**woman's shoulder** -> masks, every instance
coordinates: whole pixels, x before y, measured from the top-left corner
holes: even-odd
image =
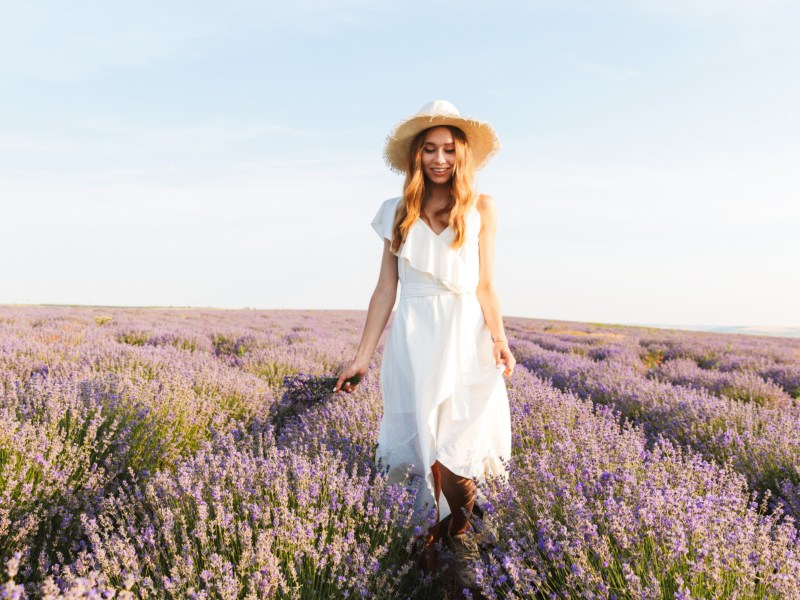
[[[492,195],[480,193],[476,200],[475,206],[482,220],[493,219],[496,213],[495,201]]]

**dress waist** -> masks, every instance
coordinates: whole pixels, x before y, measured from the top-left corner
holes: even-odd
[[[475,289],[469,291],[450,288],[437,281],[417,281],[413,282],[401,282],[400,300],[412,298],[443,296],[454,296],[451,319],[441,319],[442,334],[449,339],[443,346],[450,349],[442,358],[437,368],[443,375],[447,392],[443,397],[452,397],[452,415],[455,420],[469,419],[469,386],[479,382],[481,378],[481,366],[478,358],[477,337],[478,320],[482,320],[480,308],[476,308],[477,303]]]
[[[451,295],[474,294],[474,292],[460,291],[452,289],[438,283],[418,282],[407,282],[401,283],[400,296],[401,299],[406,298],[430,296]]]

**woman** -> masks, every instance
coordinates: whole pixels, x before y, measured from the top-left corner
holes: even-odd
[[[386,141],[385,158],[391,168],[406,175],[403,196],[384,201],[371,225],[385,241],[379,279],[370,302],[363,334],[355,358],[339,375],[334,391],[352,392],[367,368],[395,303],[398,279],[401,283],[399,303],[384,350],[380,376],[384,407],[376,457],[389,467],[390,477],[401,481],[410,470],[426,480],[417,497],[419,505],[436,503],[440,517],[452,514],[446,540],[453,551],[456,580],[461,587],[474,587],[475,579],[470,562],[478,558],[478,548],[469,521],[477,492],[475,481],[489,475],[505,475],[502,459],[509,459],[511,440],[508,400],[503,375],[510,376],[516,364],[504,331],[499,302],[492,283],[496,216],[493,198],[478,194],[473,187],[474,174],[500,147],[493,129],[487,123],[461,117],[455,106],[439,99],[424,106],[419,113],[400,123]],[[429,547],[439,535],[435,525],[426,539]]]

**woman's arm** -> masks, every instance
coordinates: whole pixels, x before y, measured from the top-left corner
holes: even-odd
[[[355,376],[362,378],[367,373],[370,362],[390,315],[395,302],[398,282],[397,258],[390,250],[390,241],[384,238],[384,247],[380,272],[378,280],[370,301],[366,321],[360,342],[355,357],[351,363],[341,371],[335,386],[334,393],[342,390],[349,393],[353,391],[356,384],[345,381]]]
[[[478,198],[476,206],[481,216],[481,230],[479,236],[479,258],[480,262],[479,281],[476,293],[486,323],[494,342],[493,349],[493,355],[498,366],[505,363],[504,375],[510,376],[513,372],[516,361],[509,348],[503,324],[499,300],[493,286],[494,244],[496,229],[496,209],[494,199],[488,195],[482,195]]]

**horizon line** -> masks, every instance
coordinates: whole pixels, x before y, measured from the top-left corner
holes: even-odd
[[[504,318],[526,319],[580,323],[601,326],[616,326],[696,331],[702,331],[710,333],[722,333],[777,337],[800,338],[800,326],[748,325],[713,324],[691,324],[681,323],[677,324],[661,323],[609,323],[592,320],[585,321],[542,317],[505,315]],[[247,306],[232,308],[209,306],[173,305],[105,305],[57,303],[0,303],[0,307],[21,307],[92,308],[160,310],[205,310],[228,311],[291,311],[300,312],[319,311],[366,312],[366,309],[357,309],[335,308],[331,309],[309,308],[263,308]]]

